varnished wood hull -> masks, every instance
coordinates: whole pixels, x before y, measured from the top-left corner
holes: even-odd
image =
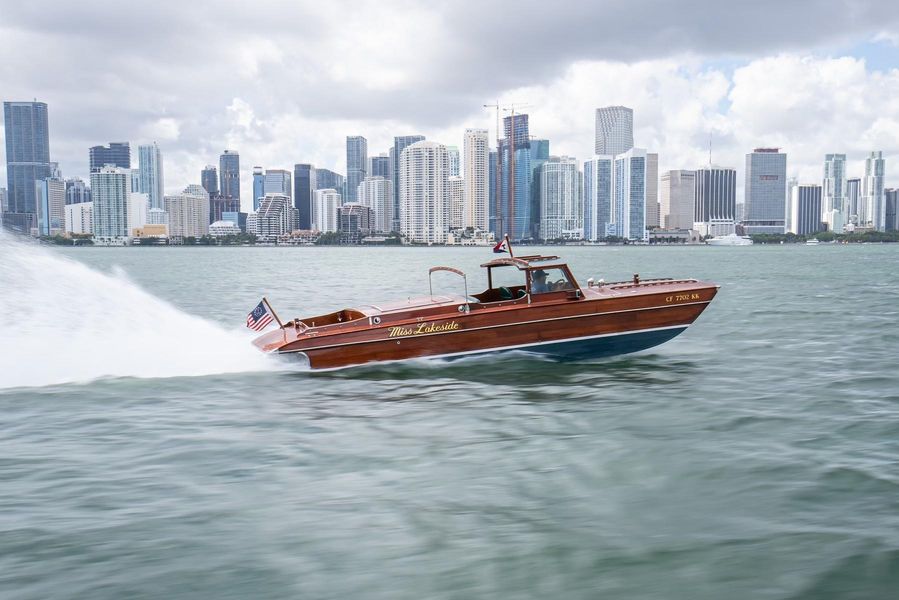
[[[440,314],[429,313],[425,316],[403,315],[377,323],[367,319],[363,325],[338,325],[332,333],[295,332],[292,328],[271,332],[257,340],[257,345],[266,350],[294,356],[305,361],[314,369],[332,369],[374,362],[396,361],[428,357],[451,357],[477,353],[519,350],[545,353],[562,358],[585,358],[621,354],[645,349],[668,341],[693,323],[717,293],[717,286],[696,281],[626,286],[614,294],[586,290],[581,298],[539,303],[511,303],[495,307],[478,307],[468,312],[459,312],[454,305]]]

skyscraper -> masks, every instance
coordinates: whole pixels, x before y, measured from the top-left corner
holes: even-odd
[[[488,129],[465,129],[463,141],[464,192],[463,209],[463,226],[485,231],[488,227],[488,216],[489,152]]]
[[[373,214],[372,230],[379,232],[386,233],[391,231],[393,226],[393,199],[392,182],[388,179],[381,176],[365,177],[358,187],[357,196],[359,203],[370,208]]]
[[[283,195],[290,198],[292,193],[291,174],[289,170],[279,169],[270,169],[265,172],[264,195],[272,194]]]
[[[884,172],[885,164],[881,151],[872,151],[866,159],[865,166],[865,176],[863,182],[863,195],[864,217],[860,219],[860,223],[874,227],[878,231],[885,231],[885,225]]]
[[[402,151],[407,147],[412,144],[425,140],[425,136],[420,135],[394,136],[394,144],[390,151],[390,156],[392,160],[392,177],[394,196],[394,230],[399,232],[401,218],[400,191],[400,162]]]
[[[520,240],[530,238],[534,230],[533,199],[531,188],[533,177],[531,158],[531,149],[529,129],[529,118],[527,114],[513,114],[503,119],[505,138],[500,141],[501,173],[499,211],[497,218],[495,235],[500,238],[508,234],[512,240]]]
[[[36,211],[36,217],[38,229],[38,235],[45,236],[61,235],[65,231],[64,212],[66,193],[65,181],[60,177],[48,177],[35,183]]]
[[[798,235],[807,235],[823,231],[823,225],[821,220],[822,210],[821,206],[822,200],[822,185],[798,185],[792,188],[791,209],[791,232]]]
[[[582,239],[584,231],[584,209],[581,193],[582,189],[581,176],[576,159],[568,156],[557,157],[553,156],[541,165],[540,182],[540,216],[539,237],[546,240],[565,239]]]
[[[646,226],[649,230],[660,226],[660,209],[658,197],[659,176],[658,167],[658,153],[647,153],[646,158]]]
[[[615,157],[614,163],[611,220],[609,227],[610,235],[631,240],[648,240],[648,233],[646,229],[646,151],[638,148],[631,149]]]
[[[847,222],[856,225],[860,224],[859,215],[864,213],[864,208],[862,204],[862,186],[860,178],[847,178],[846,206]]]
[[[201,172],[201,184],[208,194],[212,197],[219,195],[219,184],[217,168],[213,165],[206,165]]]
[[[162,153],[156,143],[139,146],[140,189],[138,191],[148,194],[150,208],[164,208],[164,182]]]
[[[190,184],[180,194],[165,196],[165,210],[168,215],[169,236],[177,241],[186,237],[199,237],[209,234],[209,195],[201,185]]]
[[[540,237],[539,231],[541,215],[541,184],[540,179],[542,171],[541,168],[544,163],[548,161],[550,157],[549,146],[549,140],[545,139],[541,139],[531,138],[530,143],[531,191],[531,233],[532,237]]]
[[[595,122],[595,155],[619,155],[629,150],[634,146],[633,133],[633,109],[622,106],[610,106],[596,109]]]
[[[94,243],[100,245],[126,245],[129,235],[128,203],[131,192],[131,175],[128,169],[104,166],[98,171],[91,174],[91,187],[93,210],[92,218]]]
[[[312,227],[312,212],[313,192],[316,188],[316,169],[312,164],[300,164],[294,165],[294,196],[293,194],[294,206],[298,212],[298,227],[302,230],[310,230]]]
[[[447,146],[447,150],[449,159],[449,176],[461,176],[461,161],[459,149],[457,146]]]
[[[368,161],[368,151],[366,138],[359,136],[346,136],[346,157],[347,165],[346,188],[345,202],[357,202],[357,186],[364,180],[367,175]]]
[[[50,162],[48,112],[47,104],[42,102],[4,102],[7,173],[7,204],[9,213],[32,214],[36,212],[35,183],[53,175]],[[9,217],[5,217],[4,222],[8,221]]]
[[[884,192],[885,213],[884,231],[895,231],[899,230],[899,189],[886,189]]]
[[[390,168],[390,162],[389,153],[382,153],[381,155],[370,157],[370,168],[368,176],[383,177],[388,180],[392,180],[392,172]]]
[[[338,210],[341,204],[341,194],[335,189],[330,188],[326,189],[316,189],[313,193],[314,197],[313,204],[313,220],[312,229],[324,232],[336,232],[338,229]]]
[[[786,208],[786,182],[787,156],[776,148],[756,148],[753,152],[746,155],[746,164],[744,193],[745,197],[742,221],[746,235],[757,234],[783,234],[785,230]]]
[[[464,179],[459,176],[454,176],[450,175],[447,179],[447,191],[449,207],[449,217],[448,230],[461,230],[464,226]]]
[[[400,172],[401,231],[411,242],[425,244],[445,244],[449,226],[449,202],[448,183],[449,160],[446,147],[438,143],[427,141],[420,141],[406,147],[399,157]]]
[[[822,214],[823,220],[830,230],[836,233],[842,233],[847,222],[845,212],[846,184],[846,154],[827,154],[825,156],[822,198]]]
[[[262,199],[265,195],[265,176],[263,167],[259,166],[254,166],[252,172],[253,183],[252,187],[253,191],[253,210],[257,212]]]
[[[694,220],[693,229],[697,230],[701,236],[715,236],[728,235],[735,232],[736,208],[736,170],[732,168],[707,165],[696,170],[696,177],[694,207]]]
[[[660,203],[661,225],[666,229],[692,229],[694,221],[694,208],[696,175],[694,171],[686,170],[671,170],[664,173],[661,178],[660,197]]]
[[[110,165],[122,168],[131,169],[130,150],[130,146],[128,142],[110,142],[108,146],[99,145],[89,148],[89,161],[90,171],[94,172],[106,165]]]
[[[609,226],[611,222],[612,209],[613,177],[614,157],[607,155],[597,155],[584,162],[584,190],[583,194],[584,212],[584,238],[589,241],[599,241],[609,236]]]
[[[342,197],[345,187],[345,176],[328,169],[318,168],[320,169],[315,169],[316,181],[315,189],[332,189],[337,191]]]
[[[84,181],[76,177],[71,179],[66,179],[66,204],[77,204],[87,202],[91,202],[91,191]]]
[[[240,161],[238,152],[226,149],[220,156],[219,170],[220,184],[220,192],[223,197],[228,197],[240,200]]]

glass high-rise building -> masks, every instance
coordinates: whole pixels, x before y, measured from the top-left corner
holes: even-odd
[[[800,235],[807,235],[823,231],[823,225],[821,220],[822,210],[822,185],[796,185],[791,190],[791,232]]]
[[[344,176],[329,169],[315,169],[316,181],[315,190],[333,189],[340,193],[342,199],[345,189],[345,180]]]
[[[701,236],[720,236],[735,233],[736,209],[736,169],[709,165],[699,168],[695,172],[694,223],[693,228],[699,232]]]
[[[150,145],[142,145],[138,147],[139,155],[139,166],[140,172],[139,177],[140,187],[139,192],[147,194],[149,199],[149,208],[155,208],[164,209],[164,185],[163,162],[161,151],[155,142]]]
[[[90,172],[98,171],[102,167],[106,165],[129,169],[131,168],[130,145],[128,142],[111,142],[106,146],[100,145],[89,148],[89,162]]]
[[[585,161],[583,167],[584,238],[589,241],[600,241],[609,235],[608,231],[612,213],[612,186],[614,157],[597,155]]]
[[[783,234],[785,230],[787,181],[786,182],[787,156],[777,148],[756,148],[753,152],[746,155],[745,185],[744,190],[745,195],[742,221],[746,235],[757,234]]]
[[[364,180],[367,175],[368,161],[368,155],[367,140],[362,136],[346,136],[346,152],[347,168],[345,202],[357,202],[357,186]]]
[[[370,171],[367,176],[376,177],[383,177],[388,180],[391,180],[390,158],[388,153],[382,153],[381,155],[370,157]]]
[[[496,222],[497,229],[495,233],[498,239],[507,235],[514,240],[531,239],[535,227],[533,195],[531,189],[533,178],[531,147],[527,114],[516,114],[505,117],[503,121],[505,136],[500,142],[501,170],[499,213]]]
[[[91,202],[91,191],[89,186],[82,180],[78,177],[65,180],[66,186],[66,204],[78,204],[87,202]]]
[[[847,182],[846,207],[848,222],[858,226],[859,222],[859,216],[863,209],[861,205],[862,191],[861,178],[848,178]]]
[[[264,195],[274,194],[286,196],[290,198],[292,195],[291,174],[289,170],[279,169],[270,169],[265,171],[264,190]]]
[[[50,161],[48,112],[47,104],[42,102],[6,102],[4,104],[4,113],[7,171],[7,205],[9,213],[23,213],[34,214],[36,210],[35,182],[41,181],[53,175]]]
[[[265,195],[265,176],[263,167],[259,166],[254,166],[252,172],[253,205],[253,210],[258,211],[261,202]]]
[[[622,106],[610,106],[596,109],[595,122],[595,155],[619,155],[634,147],[633,128],[633,109]]]
[[[417,142],[425,140],[425,136],[421,135],[394,136],[394,144],[390,151],[390,155],[392,167],[392,175],[394,199],[394,231],[400,231],[401,210],[400,199],[399,165],[402,153],[405,148]]]
[[[217,168],[213,165],[206,165],[201,172],[201,185],[211,197],[219,196],[219,184]]]
[[[825,158],[822,197],[822,217],[828,228],[835,233],[842,233],[847,222],[846,207],[846,193],[847,189],[846,170],[846,154],[826,154]]]
[[[582,239],[584,231],[581,175],[576,158],[564,157],[551,157],[543,163],[540,169],[540,215],[539,238],[547,240],[564,239]]]
[[[298,225],[300,230],[312,230],[313,199],[313,194],[316,188],[316,169],[312,164],[304,163],[294,165],[294,192],[293,199],[295,208],[298,212]]]
[[[220,187],[220,194],[224,197],[234,198],[240,201],[240,161],[238,151],[225,150],[220,156],[219,169]]]

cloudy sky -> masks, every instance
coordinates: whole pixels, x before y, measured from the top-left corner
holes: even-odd
[[[494,127],[495,115],[484,103],[528,102],[532,135],[551,139],[551,153],[587,158],[593,151],[594,108],[617,103],[635,108],[635,144],[660,153],[660,169],[691,168],[707,162],[710,136],[714,162],[736,167],[742,179],[745,153],[758,146],[781,146],[788,154],[788,172],[804,181],[820,181],[824,153],[846,152],[850,160],[850,175],[861,175],[865,153],[881,149],[887,157],[887,185],[899,187],[899,1],[713,0],[452,1],[182,2],[0,1],[0,97],[5,100],[39,99],[50,104],[51,158],[59,162],[64,175],[87,177],[88,146],[114,141],[158,142],[164,153],[167,192],[198,182],[200,169],[227,148],[239,150],[245,187],[253,164],[282,169],[304,161],[345,172],[345,135],[366,135],[371,155],[387,150],[394,135],[422,134],[441,143],[460,146],[465,127]]]

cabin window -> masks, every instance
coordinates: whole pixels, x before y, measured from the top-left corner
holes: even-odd
[[[531,293],[536,294],[576,289],[565,270],[560,268],[547,268],[543,269],[536,269],[529,271]]]

